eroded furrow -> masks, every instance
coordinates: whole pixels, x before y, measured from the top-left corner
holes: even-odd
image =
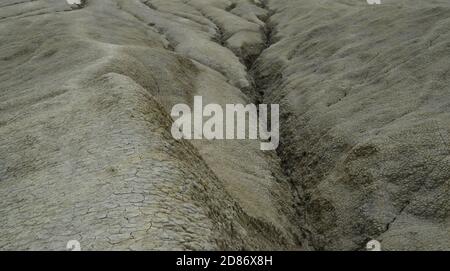
[[[248,15],[248,5],[243,8],[235,3],[222,9],[215,7],[211,8],[197,5],[195,1],[185,1],[182,2],[192,7],[213,24],[215,30],[215,34],[211,40],[216,42],[220,46],[226,50],[231,50],[245,68],[246,72],[245,76],[250,85],[239,88],[242,93],[246,94],[247,98],[247,102],[251,102],[257,105],[264,100],[263,83],[259,81],[259,77],[254,77],[254,66],[258,58],[267,47],[268,49],[271,45],[272,28],[266,25],[274,11],[269,10],[265,4],[254,5],[250,8],[256,10],[258,14],[252,17],[241,26],[233,24],[227,20],[228,18],[235,19],[237,15],[233,13],[235,9],[237,14],[244,14]],[[238,155],[229,153],[234,147],[241,148],[232,143],[227,142],[231,147],[218,146],[211,149],[210,147],[204,148],[205,142],[198,144],[192,143],[202,153],[206,152],[210,155],[203,157],[213,170],[218,174],[219,178],[225,178],[226,183],[230,182],[232,186],[241,186],[247,182],[250,185],[256,185],[257,182],[251,183],[253,178],[262,174],[268,174],[276,176],[272,181],[282,184],[285,188],[282,193],[292,194],[287,198],[293,198],[286,201],[290,204],[296,205],[298,201],[295,189],[291,189],[291,185],[281,169],[279,160],[276,156],[275,152],[267,156],[270,164],[271,172],[255,172],[253,176],[242,176],[237,180],[240,184],[230,180],[227,181],[229,172],[223,170],[223,165],[219,162],[225,162],[224,158],[239,161]],[[263,202],[256,200],[248,206],[257,204],[262,204],[267,207],[264,212],[260,213],[263,216],[269,216],[287,215],[289,221],[284,221],[283,228],[293,236],[295,245],[290,248],[306,248],[303,243],[303,233],[299,221],[298,216],[290,205],[286,210],[277,209],[280,203],[276,203],[269,201]],[[158,1],[152,1],[151,8],[158,11],[167,12],[167,9],[162,6],[158,6]],[[212,102],[218,102],[215,97],[210,94],[202,97]],[[213,83],[208,80],[204,84],[206,88],[215,88]],[[256,30],[250,30],[255,35],[250,34],[246,28],[247,22],[250,23],[250,28]],[[270,209],[275,208],[276,209],[272,215]],[[232,194],[240,199],[240,196],[232,192]],[[175,48],[175,52],[183,53]],[[229,13],[229,15],[221,16],[225,13]],[[264,180],[270,176],[263,176]],[[232,100],[228,100],[227,103],[232,103]],[[173,16],[177,13],[170,12]],[[216,68],[212,64],[210,68]],[[210,154],[217,152],[214,156]],[[207,144],[213,146],[214,144],[209,143]],[[222,74],[227,77],[227,73]]]

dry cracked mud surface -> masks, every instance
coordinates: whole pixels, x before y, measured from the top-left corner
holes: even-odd
[[[446,0],[382,0],[382,5],[369,5],[363,0],[91,0],[70,5],[64,0],[0,0],[0,250],[65,250],[68,240],[78,240],[84,250],[362,250],[370,239],[380,240],[384,250],[450,250],[450,3]],[[263,103],[280,105],[281,146],[275,151],[261,151],[256,140],[175,140],[171,134],[171,107],[179,103],[192,104],[194,96],[203,96],[203,103],[232,104]]]

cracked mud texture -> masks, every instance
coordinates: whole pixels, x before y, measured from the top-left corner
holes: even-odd
[[[251,101],[239,88],[251,90],[252,84],[247,68],[233,52],[218,42],[222,35],[230,38],[242,31],[260,32],[260,26],[242,19],[228,26],[237,16],[224,10],[232,4],[224,0],[206,4],[200,1],[112,1],[90,0],[80,9],[74,9],[62,1],[2,2],[0,10],[1,61],[0,124],[0,249],[63,250],[68,240],[79,240],[83,250],[160,249],[168,250],[231,249],[297,249],[301,247],[297,216],[294,207],[295,200],[287,180],[282,173],[276,152],[259,152],[259,141],[212,142],[175,141],[170,134],[172,121],[168,114],[174,104],[182,102],[190,104],[194,95],[204,95],[204,102],[227,103],[247,103]],[[239,37],[233,48],[247,44],[245,37]],[[263,43],[250,37],[248,44]]]
[[[380,240],[384,250],[450,249],[449,187],[450,183],[450,5],[447,1],[384,1],[382,5],[372,6],[357,0],[316,1],[308,0],[90,0],[75,8],[62,0],[1,0],[0,10],[0,250],[64,250],[68,240],[79,240],[83,250],[100,250],[301,249],[359,250],[370,239]],[[170,110],[177,102],[191,104],[195,95],[203,95],[203,103],[279,103],[281,111],[281,145],[276,152],[261,152],[257,141],[177,141],[172,138]]]
[[[450,3],[446,1],[382,1],[381,5],[370,6],[363,1],[272,0],[269,5],[275,12],[268,25],[272,28],[272,46],[263,52],[255,65],[256,80],[264,89],[264,102],[279,103],[282,111],[280,156],[286,173],[298,189],[301,199],[298,204],[310,245],[317,249],[364,249],[365,243],[372,239],[380,240],[383,250],[450,250]]]

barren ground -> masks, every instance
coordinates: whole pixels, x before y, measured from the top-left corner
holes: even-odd
[[[382,0],[382,5],[368,5],[364,0],[87,0],[79,8],[62,0],[0,0],[0,250],[64,250],[68,240],[79,240],[84,250],[198,250],[202,249],[359,250],[371,239],[379,240],[384,250],[450,250],[450,3],[445,0]],[[202,95],[205,103],[278,103],[281,111],[281,144],[277,151],[259,151],[259,142],[253,140],[177,141],[172,138],[170,110],[177,103],[191,104],[194,96]]]

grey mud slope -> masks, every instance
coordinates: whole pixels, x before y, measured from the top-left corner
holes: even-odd
[[[68,240],[77,239],[84,250],[201,249],[301,249],[301,235],[294,207],[294,197],[280,167],[276,153],[259,151],[259,143],[252,141],[221,142],[217,141],[175,141],[170,134],[172,120],[168,115],[173,105],[181,102],[191,104],[194,95],[202,95],[205,103],[247,103],[253,100],[254,86],[245,64],[246,59],[255,58],[264,46],[263,22],[266,11],[248,1],[189,1],[89,0],[83,8],[74,10],[61,1],[52,0],[22,1],[11,0],[0,4],[0,81],[0,217],[0,249],[64,250]]]
[[[273,28],[271,47],[264,51],[254,66],[255,74],[264,94],[264,103],[279,103],[282,111],[282,142],[278,151],[285,172],[296,187],[301,199],[297,208],[308,236],[309,244],[316,249],[364,249],[366,242],[372,239],[380,240],[383,250],[450,250],[450,5],[449,1],[382,1],[381,5],[367,5],[366,1],[350,0],[324,1],[308,0],[270,0],[268,4],[275,14],[270,18],[269,26]]]
[[[380,6],[368,6],[364,0],[277,0],[261,1],[239,0],[90,0],[80,9],[72,9],[61,0],[3,0],[0,6],[0,249],[64,250],[68,240],[77,239],[84,250],[201,249],[362,249],[369,239],[381,240],[383,249],[450,249],[449,189],[450,185],[450,83],[450,10],[448,1],[384,1]],[[168,114],[175,103],[191,103],[196,95],[203,95],[203,103],[279,103],[281,111],[281,144],[277,152],[259,152],[259,141],[175,141],[169,132],[173,121]]]

